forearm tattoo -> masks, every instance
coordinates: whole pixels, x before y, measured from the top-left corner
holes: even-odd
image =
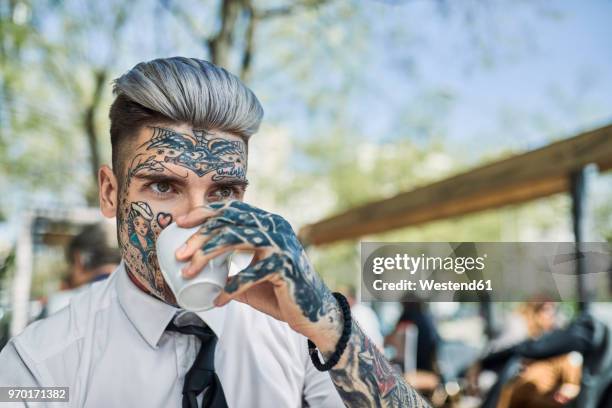
[[[414,389],[407,384],[400,373],[396,372],[380,351],[363,332],[357,323],[353,321],[351,337],[343,356],[336,367],[330,371],[331,378],[346,406],[351,408],[388,407],[426,407],[430,406]]]
[[[153,295],[171,304],[176,304],[174,296],[163,278],[157,261],[155,243],[160,231],[173,221],[172,214],[161,212],[154,213],[149,203],[140,200],[134,201],[129,198],[130,187],[136,177],[169,174],[185,178],[185,171],[192,172],[200,178],[212,172],[212,182],[246,183],[246,146],[244,142],[225,139],[211,134],[203,130],[194,129],[191,134],[183,134],[170,129],[151,126],[152,134],[150,139],[138,147],[124,172],[119,195],[120,203],[117,218],[119,241],[127,270]]]

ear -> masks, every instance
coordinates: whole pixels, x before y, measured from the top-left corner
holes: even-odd
[[[109,166],[105,165],[99,169],[98,176],[99,200],[101,211],[104,216],[108,218],[112,218],[116,216],[118,205],[118,183],[114,173]]]

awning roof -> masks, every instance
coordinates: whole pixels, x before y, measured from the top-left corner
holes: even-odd
[[[524,202],[570,190],[570,174],[593,162],[602,171],[612,168],[612,124],[576,136],[553,143],[542,148],[479,167],[438,182],[408,191],[387,199],[371,202],[303,227],[299,233],[301,241],[310,245],[320,245],[346,239],[354,239],[364,235],[378,233],[394,229]]]

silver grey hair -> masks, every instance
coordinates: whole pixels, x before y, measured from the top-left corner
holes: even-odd
[[[263,115],[263,108],[254,93],[238,78],[226,70],[207,61],[192,58],[172,57],[140,63],[128,72],[115,80],[113,90],[116,96],[123,95],[132,101],[177,122],[190,123],[195,129],[218,130],[239,135],[247,139],[258,131]]]

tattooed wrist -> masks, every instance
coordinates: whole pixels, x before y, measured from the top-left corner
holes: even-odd
[[[352,332],[347,349],[337,365],[330,372],[331,378],[346,406],[355,407],[429,407],[428,403],[411,387],[406,383],[400,373],[396,372],[380,351],[363,332],[357,323],[353,320]]]
[[[342,313],[337,301],[330,292],[331,298],[327,307],[328,311],[320,320],[320,324],[317,328],[317,335],[311,339],[325,359],[329,358],[335,351],[343,330],[344,321]]]

